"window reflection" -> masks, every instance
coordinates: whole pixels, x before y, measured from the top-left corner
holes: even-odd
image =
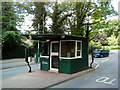
[[[58,52],[59,51],[59,47],[58,49],[59,45],[58,43],[52,43],[52,52]]]
[[[61,56],[64,57],[75,57],[75,41],[62,41],[61,44]]]

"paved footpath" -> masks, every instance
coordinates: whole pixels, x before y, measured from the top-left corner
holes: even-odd
[[[64,82],[70,80],[79,76],[81,76],[85,74],[94,70],[96,69],[90,68],[89,69],[73,74],[68,74],[58,73],[45,71],[41,70],[35,71],[31,73],[26,73],[10,78],[3,81],[2,82],[2,88],[48,88],[50,87]]]
[[[94,70],[95,70],[95,68],[97,64],[94,64],[94,68],[90,68],[86,70],[73,74],[67,74],[59,73],[51,72],[40,70],[34,71],[30,73],[25,73],[18,75],[14,77],[9,78],[2,81],[2,88],[48,88],[55,85],[59,84],[77,77],[85,74]],[[27,65],[26,64],[24,60],[24,58],[20,59],[16,59],[6,60],[1,63],[4,66],[3,69],[11,68],[16,67],[23,65]],[[33,60],[31,64],[35,64]]]

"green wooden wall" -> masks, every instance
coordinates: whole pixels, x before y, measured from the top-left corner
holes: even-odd
[[[70,74],[83,70],[88,68],[88,43],[87,39],[82,39],[82,58],[74,59],[69,59],[71,60],[65,59],[63,59],[59,61],[59,72],[62,73],[66,73]]]

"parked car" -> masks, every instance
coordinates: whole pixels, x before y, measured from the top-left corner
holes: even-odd
[[[97,49],[93,51],[93,56],[96,57],[108,57],[109,56],[109,52],[107,50],[101,49]]]

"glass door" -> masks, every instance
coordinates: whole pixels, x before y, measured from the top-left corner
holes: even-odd
[[[52,43],[51,41],[51,46],[50,59],[50,70],[57,70],[58,72],[58,68],[59,56],[58,54],[59,50],[59,45],[58,41],[53,41]]]

